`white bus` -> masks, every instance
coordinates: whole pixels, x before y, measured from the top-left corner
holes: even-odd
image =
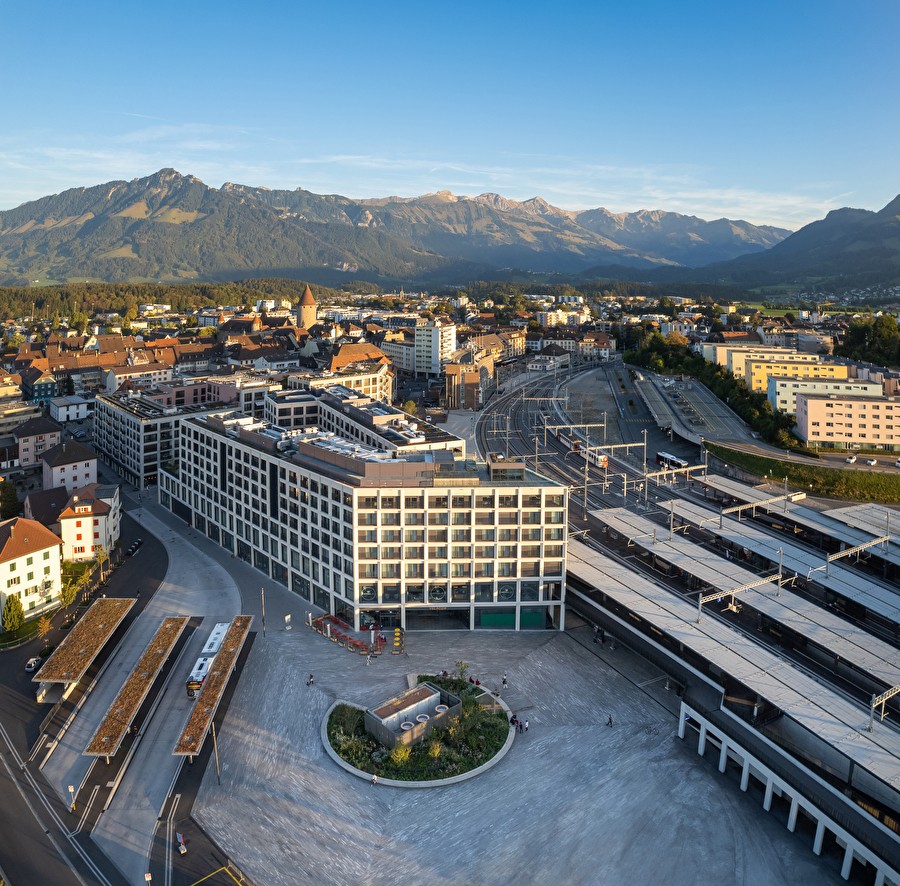
[[[203,686],[216,656],[201,656],[196,662],[186,682],[186,686],[188,697],[194,698],[196,694]]]

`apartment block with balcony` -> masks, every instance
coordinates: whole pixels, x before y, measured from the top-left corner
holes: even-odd
[[[568,488],[527,469],[523,463],[493,455],[486,463],[463,457],[459,448],[428,449],[426,440],[397,448],[370,445],[372,430],[364,418],[356,423],[350,411],[335,408],[344,418],[340,433],[320,429],[286,430],[235,413],[223,412],[189,418],[182,424],[178,461],[160,474],[160,502],[238,557],[324,611],[339,616],[359,630],[373,623],[383,628],[520,629],[563,628]]]
[[[813,363],[778,362],[768,359],[747,361],[746,366],[745,383],[754,391],[766,393],[768,389],[768,381],[770,377],[792,377],[835,380],[844,380],[849,378],[849,367],[845,364],[817,362]]]
[[[836,380],[815,378],[804,378],[797,376],[781,377],[770,375],[768,379],[767,397],[773,409],[792,415],[796,412],[796,397],[801,394],[835,395],[841,397],[861,396],[880,397],[883,392],[883,385],[878,382],[849,379]]]
[[[796,397],[796,423],[795,434],[809,446],[838,449],[859,448],[892,452],[900,451],[900,397],[849,397],[801,394]]]
[[[113,467],[120,476],[139,488],[156,485],[159,472],[163,464],[177,457],[180,426],[185,418],[222,408],[223,403],[211,403],[179,407],[168,406],[140,394],[122,392],[114,394],[97,396],[95,404],[94,421],[94,446],[102,458]]]

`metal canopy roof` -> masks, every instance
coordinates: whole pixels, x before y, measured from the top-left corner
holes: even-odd
[[[718,513],[695,503],[675,501],[674,514],[684,522],[693,526],[703,525],[703,529],[740,549],[746,549],[766,558],[776,565],[779,559],[779,549],[783,550],[783,570],[796,573],[805,578],[812,569],[819,569],[810,580],[841,597],[855,602],[872,612],[900,626],[900,597],[892,587],[860,572],[835,563],[830,564],[828,576],[821,568],[826,561],[822,553],[809,551],[779,536],[774,536],[747,522],[740,522],[728,517],[723,518],[720,530]]]
[[[774,515],[782,515],[795,524],[827,536],[845,544],[849,547],[864,544],[887,534],[889,526],[887,516],[889,509],[876,505],[865,505],[822,512],[806,506],[787,501],[764,505],[760,505],[760,509]],[[708,488],[748,504],[771,498],[770,493],[737,481],[718,476],[696,477],[695,480]],[[870,555],[900,566],[900,550],[895,542],[886,549],[879,545],[869,549]],[[900,535],[900,513],[891,511],[892,535]],[[865,513],[865,522],[861,521],[854,513],[858,510]]]
[[[855,763],[895,790],[900,790],[900,736],[891,728],[876,720],[871,733],[867,731],[868,711],[836,693],[726,624],[710,618],[696,625],[696,607],[583,543],[572,540],[569,544],[567,570],[590,586],[595,587],[660,630],[736,679],[778,708],[810,732],[826,741]]]
[[[834,654],[888,687],[900,685],[900,651],[831,611],[796,594],[784,586],[779,597],[776,583],[772,582],[741,593],[737,599],[742,604],[762,613],[818,646]],[[732,561],[718,555],[676,533],[668,540],[668,531],[647,519],[622,509],[592,512],[594,517],[621,534],[634,539],[634,544],[728,597],[729,591],[758,579],[759,575]],[[656,533],[655,544],[652,535],[654,529]]]

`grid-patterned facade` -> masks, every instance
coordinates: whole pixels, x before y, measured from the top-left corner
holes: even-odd
[[[331,614],[339,615],[358,629],[375,622],[382,627],[426,627],[439,621],[441,627],[516,629],[562,627],[567,529],[567,488],[513,464],[503,471],[460,458],[452,452],[382,453],[322,431],[293,432],[211,414],[182,423],[179,468],[160,474],[160,501],[235,555]]]

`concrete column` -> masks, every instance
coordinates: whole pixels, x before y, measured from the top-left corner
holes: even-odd
[[[698,755],[703,756],[705,751],[707,736],[707,729],[706,724],[702,723],[701,722],[698,746]]]
[[[818,819],[817,822],[816,834],[815,836],[813,850],[816,855],[821,855],[825,831],[825,824],[822,819]]]
[[[852,867],[854,856],[853,847],[853,843],[849,840],[845,849],[844,858],[841,873],[842,878],[845,880],[849,879]]]
[[[772,802],[774,782],[770,777],[766,783],[765,793],[763,807],[766,812],[770,811]]]
[[[726,771],[728,747],[727,740],[723,737],[720,751],[718,768],[720,773],[724,773]]]
[[[475,628],[475,608],[473,604],[470,608],[470,621],[469,628],[472,632]]]
[[[790,832],[794,832],[796,827],[797,818],[799,809],[799,804],[796,797],[792,797],[787,827]]]
[[[559,630],[564,632],[565,628],[565,605],[561,602],[559,606]]]
[[[748,789],[750,773],[750,766],[749,759],[745,758],[743,763],[741,783],[740,788],[745,793]]]
[[[686,715],[683,705],[680,712],[678,727],[678,737],[683,740],[685,736],[685,732],[687,719],[687,713]]]
[[[879,868],[876,873],[876,877],[875,879],[874,886],[884,886],[885,880],[885,874],[883,869]]]

